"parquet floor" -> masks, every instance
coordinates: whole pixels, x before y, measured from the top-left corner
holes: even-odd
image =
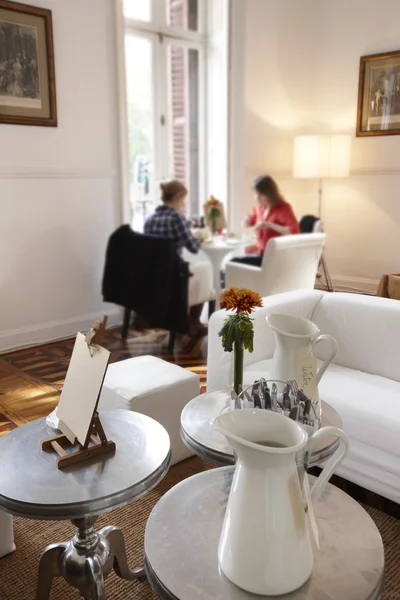
[[[18,426],[35,419],[48,415],[57,404],[68,367],[74,339],[70,339],[54,343],[0,355],[0,437]],[[126,342],[122,341],[120,335],[120,327],[107,331],[102,345],[111,351],[111,363],[132,357],[150,354],[194,371],[200,376],[202,385],[206,382],[206,361],[207,337],[178,336],[173,355],[167,352],[168,333],[161,330],[151,330],[143,332],[130,331]]]

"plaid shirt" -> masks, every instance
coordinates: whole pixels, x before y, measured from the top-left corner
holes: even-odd
[[[200,240],[193,235],[190,228],[190,224],[185,217],[168,206],[164,204],[157,207],[155,212],[146,219],[144,229],[144,233],[149,234],[156,235],[167,238],[174,239],[176,243],[178,254],[182,254],[182,249],[184,248],[193,253],[197,253],[201,246]]]

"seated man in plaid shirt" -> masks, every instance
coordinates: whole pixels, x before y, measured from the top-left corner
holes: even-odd
[[[183,247],[195,254],[199,251],[201,244],[200,240],[191,231],[190,224],[183,214],[183,212],[188,192],[185,186],[177,180],[174,180],[169,182],[160,184],[163,204],[157,207],[155,212],[146,219],[144,231],[147,234],[157,235],[175,240],[177,252],[181,256]],[[190,307],[191,334],[203,334],[207,332],[207,328],[200,322],[200,318],[203,307],[203,304]]]

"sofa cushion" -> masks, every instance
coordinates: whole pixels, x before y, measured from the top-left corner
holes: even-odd
[[[319,387],[320,397],[334,407],[341,416],[344,431],[348,434],[351,440],[357,440],[373,448],[377,448],[392,455],[400,456],[400,445],[398,441],[400,430],[400,383],[374,375],[350,369],[337,365],[330,365],[321,380]],[[246,385],[261,377],[268,378],[272,365],[272,359],[257,362],[244,370],[244,381]],[[350,457],[352,452],[350,447]]]
[[[341,416],[344,429],[351,438],[400,457],[400,446],[398,442],[400,430],[400,383],[375,375],[335,365],[331,365],[322,378],[319,387],[321,397],[335,408]]]
[[[351,448],[349,454],[340,466],[336,469],[336,474],[344,478],[391,500],[398,503],[400,502],[400,462],[394,454],[385,452],[377,448],[356,440],[351,440]]]
[[[400,381],[399,359],[400,355],[400,302],[395,300],[358,295],[354,294],[334,293],[335,294],[325,294],[316,306],[311,318],[319,327],[322,333],[332,335],[338,341],[339,351],[334,362],[342,366],[395,380]],[[324,349],[322,343],[316,353],[319,358],[324,358]]]

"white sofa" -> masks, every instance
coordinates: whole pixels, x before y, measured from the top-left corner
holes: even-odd
[[[263,307],[254,312],[255,326],[254,352],[245,354],[244,383],[250,383],[261,376],[268,376],[275,345],[274,337],[265,320],[267,313],[272,312],[298,315],[314,321],[322,332],[334,336],[339,346],[337,357],[322,378],[319,387],[321,398],[329,403],[339,412],[343,422],[343,428],[351,439],[350,452],[337,471],[338,475],[361,486],[396,502],[400,503],[400,301],[353,294],[337,293],[332,294],[313,290],[305,290],[272,296],[263,299]],[[232,382],[232,354],[224,353],[218,333],[226,316],[226,311],[219,311],[213,314],[209,323],[207,386],[209,391],[227,386]],[[325,358],[321,342],[317,359]]]

